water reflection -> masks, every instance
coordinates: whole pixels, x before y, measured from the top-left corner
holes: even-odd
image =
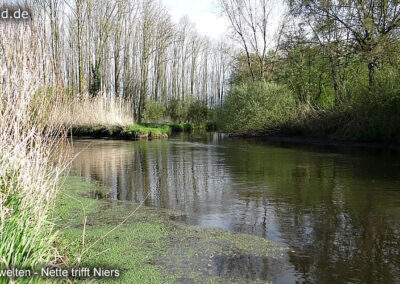
[[[113,188],[112,198],[123,200],[142,201],[147,197],[145,204],[187,212],[185,221],[192,224],[226,229],[253,234],[286,244],[294,251],[287,255],[288,263],[296,273],[296,278],[300,281],[325,283],[336,282],[400,282],[400,162],[396,153],[368,149],[271,145],[261,141],[227,140],[218,135],[193,136],[160,141],[138,141],[134,142],[95,140],[78,140],[74,142],[75,151],[81,152],[74,164],[74,169],[82,176],[100,181]],[[264,279],[264,260],[245,262],[246,256],[240,256],[241,272]],[[217,265],[221,274],[228,270],[237,260],[225,261]]]

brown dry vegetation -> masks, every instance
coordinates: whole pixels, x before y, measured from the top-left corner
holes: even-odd
[[[33,28],[27,25],[11,24],[0,26],[0,97],[0,267],[34,267],[51,261],[57,256],[57,252],[53,244],[55,235],[50,217],[54,204],[56,195],[58,178],[67,164],[67,152],[59,152],[60,147],[66,145],[64,128],[60,128],[53,123],[54,112],[49,111],[61,103],[58,99],[50,99],[44,90],[43,59],[46,55],[46,50],[40,48],[38,36]]]

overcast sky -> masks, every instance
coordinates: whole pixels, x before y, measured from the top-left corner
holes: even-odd
[[[227,32],[228,24],[222,17],[218,16],[218,11],[215,5],[213,0],[162,0],[169,9],[172,17],[175,22],[178,22],[181,17],[187,15],[191,21],[195,23],[198,31],[203,35],[207,35],[213,38],[218,38]]]
[[[228,32],[229,23],[223,17],[219,16],[218,10],[215,4],[215,0],[163,0],[164,4],[166,5],[170,12],[173,20],[177,23],[183,16],[187,15],[191,21],[195,23],[197,29],[200,34],[216,39],[221,37]],[[282,1],[276,0],[271,0],[275,2],[273,11],[270,19],[271,31],[274,31],[277,27],[283,13],[283,8]]]

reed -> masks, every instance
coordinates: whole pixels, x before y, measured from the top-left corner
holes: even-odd
[[[59,150],[66,142],[66,132],[62,128],[56,127],[51,118],[52,114],[50,110],[60,104],[60,100],[53,100],[48,97],[43,86],[46,82],[43,71],[43,59],[46,55],[44,51],[39,49],[38,38],[32,28],[26,25],[9,25],[0,26],[0,77],[0,268],[30,268],[52,263],[58,255],[54,244],[56,233],[53,226],[51,214],[56,196],[58,178],[64,169],[68,159],[67,155],[62,155]]]
[[[81,97],[76,96],[63,103],[58,105],[57,108],[53,109],[54,116],[53,121],[62,126],[72,125],[87,126],[103,125],[104,126],[123,126],[132,125],[134,122],[132,113],[132,102],[111,98],[106,94],[100,93],[94,98],[87,95],[79,96]]]

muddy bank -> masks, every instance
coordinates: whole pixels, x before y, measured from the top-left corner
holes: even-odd
[[[273,281],[283,268],[283,258],[287,249],[259,237],[219,230],[201,228],[197,226],[189,226],[179,222],[184,213],[148,207],[139,207],[135,203],[102,199],[97,200],[89,197],[99,197],[106,196],[109,189],[94,183],[86,183],[79,177],[67,177],[59,194],[55,213],[57,226],[61,233],[58,248],[62,256],[62,261],[68,266],[104,267],[120,269],[122,274],[118,279],[101,280],[101,282],[148,283],[172,283],[176,282],[193,283],[241,283]],[[125,223],[99,241],[97,241],[122,222],[134,210],[138,210]]]

